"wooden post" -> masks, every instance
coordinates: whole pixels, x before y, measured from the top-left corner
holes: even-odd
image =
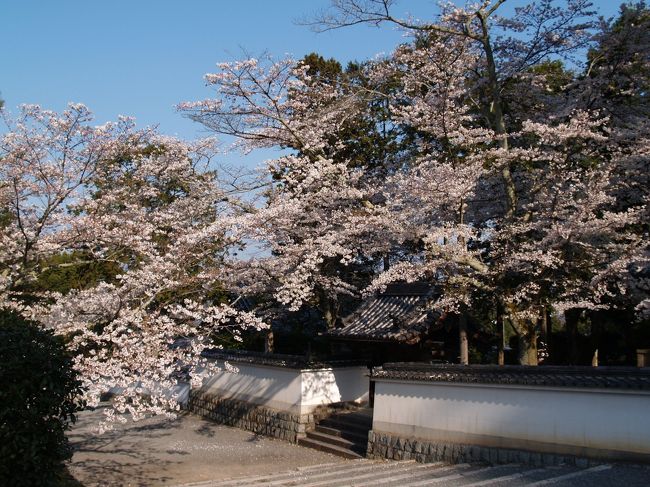
[[[568,365],[576,365],[578,361],[578,322],[581,316],[582,310],[580,309],[569,309],[565,311],[565,326],[568,343]]]
[[[264,352],[268,354],[273,353],[274,351],[274,336],[272,331],[268,331],[265,338],[265,348]]]
[[[460,365],[468,365],[469,363],[468,339],[467,332],[467,319],[465,313],[459,314],[459,329],[460,351]]]
[[[504,351],[505,347],[505,323],[504,319],[503,308],[500,302],[497,302],[496,311],[496,319],[498,331],[499,340],[498,347],[498,366],[505,366],[505,355]]]
[[[541,306],[540,311],[540,339],[544,342],[545,346],[548,346],[548,335],[549,337],[548,328],[548,318],[545,306]]]
[[[591,362],[592,367],[598,367],[599,365],[598,353],[598,349],[596,349],[592,358],[592,364]]]
[[[548,329],[550,321],[548,317],[547,309],[545,305],[540,305],[540,314],[539,318],[540,328],[540,346],[538,351],[538,355],[542,363],[546,362],[546,360],[549,356],[549,331]]]

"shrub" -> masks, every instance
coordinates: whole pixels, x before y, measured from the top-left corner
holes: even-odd
[[[56,485],[63,466],[63,461],[71,457],[71,450],[64,432],[76,419],[75,413],[81,405],[80,398],[81,386],[61,339],[51,333],[11,313],[0,312],[0,485],[25,486],[41,486]]]

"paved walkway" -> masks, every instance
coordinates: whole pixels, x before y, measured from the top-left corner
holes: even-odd
[[[176,487],[259,487],[263,486],[338,487],[348,486],[363,487],[389,487],[462,486],[467,487],[492,486],[542,486],[571,487],[576,486],[647,487],[650,483],[650,469],[643,467],[630,467],[603,465],[582,469],[571,467],[557,467],[537,468],[514,465],[485,466],[461,464],[457,465],[445,465],[441,463],[427,464],[420,464],[413,462],[382,462],[366,460],[353,460],[345,463],[327,464],[299,468],[272,475],[256,475],[217,481],[188,484],[182,484]]]

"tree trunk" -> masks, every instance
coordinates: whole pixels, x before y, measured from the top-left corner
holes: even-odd
[[[337,304],[334,300],[329,298],[325,292],[321,290],[319,293],[319,308],[323,315],[326,325],[328,331],[334,329],[338,318],[338,309]]]
[[[527,319],[522,320],[517,317],[517,309],[515,304],[506,302],[504,307],[509,310],[509,319],[512,326],[518,337],[518,361],[520,365],[525,365],[538,366],[538,353],[537,346],[538,330],[536,321],[527,320]]]
[[[496,65],[490,39],[488,25],[488,18],[483,12],[479,11],[477,15],[481,25],[483,36],[481,40],[486,57],[488,80],[488,87],[491,100],[490,107],[490,111],[494,130],[499,137],[498,143],[502,149],[509,150],[509,144],[507,131],[501,97],[500,93],[501,91],[497,74]],[[505,188],[507,200],[507,210],[506,217],[509,219],[514,218],[517,207],[517,195],[514,181],[511,172],[509,164],[506,164],[502,170],[502,176]]]
[[[532,330],[518,335],[518,360],[520,365],[537,366],[538,364],[537,341],[537,334]]]
[[[588,313],[591,327],[590,340],[590,347],[593,352],[591,364],[593,366],[599,366],[599,360],[598,353],[601,340],[601,336],[606,325],[606,316],[602,311],[594,310]]]
[[[459,330],[460,354],[460,365],[469,365],[468,335],[467,337],[467,316],[463,313],[458,316]]]
[[[567,360],[569,365],[576,365],[578,361],[578,323],[582,310],[580,309],[570,309],[565,311],[565,327],[567,336],[568,346]]]
[[[505,365],[505,324],[504,320],[503,307],[500,301],[498,301],[496,307],[496,319],[497,333],[499,338],[498,349],[498,365],[502,366]]]

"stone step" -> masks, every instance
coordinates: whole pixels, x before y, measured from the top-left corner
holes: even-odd
[[[352,449],[356,451],[361,451],[365,452],[367,445],[367,440],[366,443],[359,441],[352,441],[336,435],[332,435],[318,431],[311,431],[307,433],[307,438],[313,439],[325,443],[329,443],[343,448]]]
[[[330,416],[330,418],[335,418],[340,419],[344,421],[369,427],[370,429],[372,426],[372,412],[366,412],[355,411],[351,412],[340,413]]]
[[[331,417],[320,421],[318,424],[327,427],[341,431],[345,431],[354,434],[367,437],[367,435],[371,427],[353,422],[354,421],[347,421],[338,417]]]
[[[348,458],[363,458],[367,452],[368,433],[372,426],[372,409],[356,409],[351,411],[342,411],[318,421],[313,431],[308,431],[306,438],[299,440],[300,445],[314,448]]]
[[[233,478],[216,481],[207,481],[189,484],[178,485],[174,487],[242,487],[254,485],[268,485],[285,483],[291,485],[298,479],[306,479],[326,477],[332,475],[350,473],[368,469],[373,462],[365,459],[353,459],[351,460],[340,460],[339,462],[301,467],[288,471],[276,473],[269,473],[262,475]]]
[[[318,480],[311,482],[302,482],[298,485],[302,487],[348,487],[353,486],[358,487],[362,486],[371,487],[387,479],[409,478],[416,471],[426,469],[429,471],[435,471],[440,466],[437,464],[416,464],[409,462],[392,462],[392,464],[385,465],[377,464],[372,468],[365,471],[356,471],[341,475],[333,476],[329,475],[327,479]]]
[[[441,487],[461,486],[473,483],[477,481],[484,481],[512,474],[516,472],[519,466],[506,464],[506,465],[487,466],[481,465],[469,465],[463,464],[461,469],[457,468],[445,471],[442,476],[437,473],[432,476],[419,477],[399,484],[400,487],[426,487],[436,485],[441,485]],[[498,482],[495,487],[499,485]]]
[[[440,462],[423,464],[412,461],[375,461],[359,459],[302,467],[288,471],[251,476],[186,484],[177,487],[368,487],[536,487],[559,485],[613,485],[646,486],[648,481],[642,482],[645,472],[640,471],[640,476],[618,478],[619,473],[611,471],[617,467],[610,465],[600,465],[582,469],[572,466],[555,466],[539,468],[524,465],[510,464],[490,466],[481,464],[462,464],[448,465]]]
[[[332,436],[337,436],[356,443],[361,444],[367,444],[368,438],[367,433],[359,433],[346,430],[342,430],[334,427],[329,427],[321,424],[317,424],[314,431],[326,434]]]
[[[436,478],[439,478],[449,474],[449,472],[456,472],[465,471],[473,466],[466,464],[460,464],[448,465],[442,462],[418,464],[402,474],[396,473],[392,473],[379,480],[366,484],[375,487],[402,487],[408,482],[416,482],[425,479],[429,479],[435,483]],[[358,484],[361,487],[363,484]]]
[[[372,427],[372,414],[367,413],[363,412],[346,412],[332,415],[325,419],[332,419],[340,421],[348,424],[352,424],[370,428]]]
[[[364,458],[364,456],[350,449],[307,437],[298,440],[299,445],[315,449],[321,451],[334,454],[335,455],[350,459],[357,459]]]
[[[281,483],[281,485],[287,485],[304,487],[317,485],[330,487],[329,486],[342,481],[349,486],[351,480],[370,473],[377,474],[377,472],[390,472],[395,466],[384,462],[374,462],[363,459],[355,459],[346,461],[352,464],[352,468],[344,466],[337,469],[327,469],[307,476],[301,475],[296,476],[289,482]],[[273,483],[268,485],[271,487]]]
[[[306,476],[294,476],[290,481],[272,481],[264,484],[264,487],[272,487],[276,485],[302,487],[322,487],[345,486],[357,485],[359,480],[364,478],[390,475],[395,468],[408,468],[409,464],[404,464],[404,466],[395,465],[396,462],[389,464],[382,462],[362,465],[358,464],[351,468],[347,468],[337,471],[329,470]],[[359,463],[362,460],[352,460]]]

